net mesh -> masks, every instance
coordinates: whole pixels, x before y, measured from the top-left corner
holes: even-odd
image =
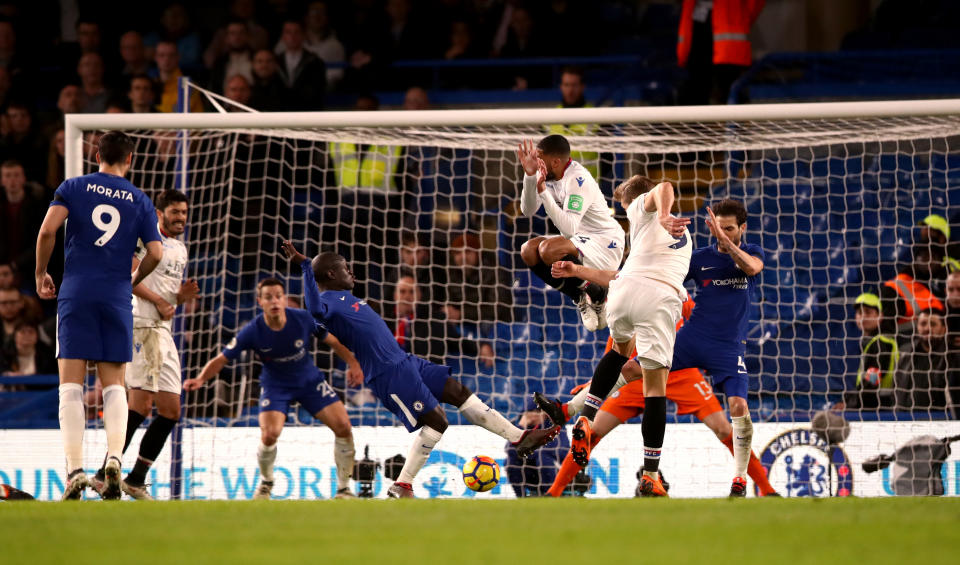
[[[200,282],[200,298],[183,306],[175,326],[186,378],[194,375],[258,311],[254,296],[257,280],[280,275],[295,305],[301,294],[301,280],[279,251],[280,239],[292,239],[307,256],[329,249],[347,257],[359,281],[354,292],[378,310],[407,350],[452,368],[453,374],[492,406],[517,422],[535,390],[566,399],[569,389],[589,379],[603,351],[607,334],[586,332],[570,299],[546,287],[521,264],[518,249],[530,237],[556,233],[542,211],[531,220],[519,215],[520,170],[514,150],[521,139],[564,133],[609,200],[616,183],[636,173],[671,181],[680,191],[678,206],[689,217],[697,248],[710,243],[704,206],[726,196],[744,201],[749,213],[746,240],[761,245],[767,254],[744,359],[751,377],[749,403],[756,422],[806,422],[825,406],[845,407],[848,420],[902,420],[892,441],[899,445],[918,433],[917,420],[952,419],[952,373],[942,367],[916,367],[890,389],[864,394],[858,390],[862,333],[854,323],[853,298],[864,292],[875,292],[925,251],[938,257],[940,247],[925,243],[917,224],[931,213],[948,218],[960,200],[960,116],[903,118],[579,125],[138,131],[131,180],[151,196],[168,187],[186,189],[190,199],[188,275]],[[247,354],[204,389],[184,396],[185,433],[182,454],[184,468],[244,459],[254,475],[256,431],[230,429],[256,425],[259,365]],[[366,442],[378,459],[407,451],[405,436],[396,439],[397,420],[378,405],[368,390],[347,387],[342,366],[321,344],[315,348],[318,365],[346,403],[354,425],[374,426]],[[281,455],[330,458],[334,439],[304,410],[292,410],[287,423],[313,431],[293,430],[281,439]],[[883,329],[901,342],[901,358],[914,340],[912,327],[886,321]],[[96,132],[85,133],[85,172],[94,171]],[[930,283],[941,296],[945,293],[946,267],[934,265]],[[206,497],[231,496],[227,487],[194,487]],[[723,492],[729,484],[723,474],[699,479]],[[670,404],[670,421],[695,422]],[[452,423],[462,423],[455,410],[447,410]],[[463,253],[463,243],[477,246],[476,253]],[[331,470],[317,470],[326,482]]]

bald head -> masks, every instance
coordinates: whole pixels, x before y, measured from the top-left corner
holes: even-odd
[[[960,272],[952,272],[947,279],[947,302],[951,308],[960,308]]]

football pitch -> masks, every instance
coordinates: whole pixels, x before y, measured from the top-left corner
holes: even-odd
[[[605,500],[571,499],[482,500],[224,501],[162,502],[0,503],[0,539],[3,563],[98,563],[102,565],[140,563],[376,563],[457,564],[534,563],[546,565],[565,563],[698,563],[859,563],[936,563],[953,561],[960,553],[960,499],[856,499],[821,500],[758,499],[738,500]]]

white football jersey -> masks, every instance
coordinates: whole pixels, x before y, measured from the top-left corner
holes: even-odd
[[[687,229],[679,239],[674,238],[659,224],[657,212],[645,212],[644,203],[651,193],[647,192],[635,199],[627,209],[627,216],[630,223],[631,239],[630,253],[620,273],[618,278],[637,276],[653,279],[669,284],[685,296],[684,281],[688,272],[694,243]]]
[[[560,179],[545,182],[545,190],[538,196],[548,215],[564,237],[571,238],[576,234],[589,235],[601,235],[607,239],[623,243],[625,235],[620,225],[614,218],[607,201],[596,182],[588,170],[579,163],[571,160]]]
[[[161,242],[163,249],[162,257],[157,267],[141,282],[148,288],[159,295],[170,304],[177,306],[177,295],[184,277],[188,258],[186,246],[181,240],[173,237],[166,237],[161,229]],[[172,330],[172,320],[162,320],[158,310],[152,302],[133,296],[134,327],[152,326],[161,325]],[[146,253],[145,247],[139,242],[136,254],[137,258],[142,260]]]

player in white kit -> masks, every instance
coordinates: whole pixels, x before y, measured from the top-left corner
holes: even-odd
[[[550,135],[540,140],[535,148],[532,141],[526,140],[518,147],[518,157],[524,171],[520,211],[527,217],[532,217],[542,205],[549,218],[560,232],[561,236],[540,236],[532,238],[521,246],[521,259],[543,281],[571,297],[577,305],[586,328],[591,331],[605,327],[603,309],[608,289],[578,278],[557,279],[551,275],[551,266],[554,262],[562,260],[604,271],[617,270],[622,260],[625,235],[620,225],[614,218],[606,199],[588,170],[570,157],[570,143],[562,135]]]
[[[614,196],[627,211],[631,234],[631,251],[621,272],[601,271],[560,261],[553,266],[553,274],[558,277],[577,276],[600,285],[610,282],[606,315],[614,346],[601,360],[595,372],[581,416],[574,427],[571,451],[581,451],[588,458],[592,443],[591,422],[600,406],[617,381],[635,339],[637,361],[642,369],[646,402],[642,426],[644,442],[644,471],[640,487],[644,496],[667,496],[659,479],[658,469],[666,422],[666,380],[672,363],[676,324],[680,319],[686,294],[683,283],[688,272],[693,244],[687,228],[690,219],[673,217],[670,213],[675,200],[674,188],[667,181],[656,185],[648,178],[635,175],[617,187]]]
[[[194,298],[199,290],[196,280],[183,281],[188,259],[187,246],[178,237],[184,233],[187,217],[188,199],[184,194],[175,190],[165,190],[155,200],[163,253],[162,259],[154,271],[133,289],[133,358],[126,373],[129,408],[124,452],[142,422],[150,416],[155,403],[158,411],[141,440],[139,454],[134,468],[121,483],[121,489],[135,499],[151,499],[144,485],[146,475],[180,417],[181,375],[180,357],[172,335],[172,320],[177,306]],[[96,490],[102,479],[99,471],[91,482]],[[143,249],[138,247],[134,261],[138,262],[143,257]]]

